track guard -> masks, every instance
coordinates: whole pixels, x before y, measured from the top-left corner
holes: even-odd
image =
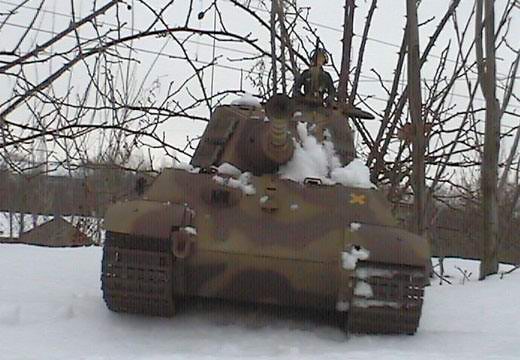
[[[166,239],[170,238],[172,232],[181,228],[192,224],[194,213],[187,205],[174,204],[169,202],[159,202],[144,200],[134,200],[115,204],[108,209],[105,218],[105,229],[110,232],[138,236]]]

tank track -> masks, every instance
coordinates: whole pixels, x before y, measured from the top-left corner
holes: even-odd
[[[426,283],[425,270],[422,268],[383,264],[374,264],[367,262],[358,262],[353,281],[353,294],[348,315],[346,327],[347,333],[370,334],[405,334],[412,335],[416,332],[418,327],[423,303],[424,287]]]
[[[107,232],[103,249],[101,280],[101,286],[104,300],[108,308],[113,311],[156,316],[172,317],[175,312],[173,293],[172,265],[173,259],[170,240],[160,239]]]

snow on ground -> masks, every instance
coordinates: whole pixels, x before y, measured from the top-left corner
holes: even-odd
[[[518,307],[520,296],[520,271],[505,276],[503,280],[495,277],[483,282],[477,282],[478,262],[449,259],[445,261],[445,268],[453,284],[439,286],[437,281],[426,290],[426,299],[419,332],[414,336],[353,336],[348,338],[334,326],[317,321],[274,317],[265,319],[253,308],[243,312],[222,308],[204,308],[200,311],[184,311],[171,320],[111,313],[105,308],[100,291],[101,248],[57,249],[40,248],[21,245],[0,245],[0,359],[189,359],[397,359],[401,360],[486,359],[520,359],[520,314]],[[461,284],[462,275],[454,265],[473,273],[468,283]]]

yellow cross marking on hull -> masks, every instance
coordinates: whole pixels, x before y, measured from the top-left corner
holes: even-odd
[[[350,194],[351,197],[350,204],[359,205],[365,205],[367,201],[366,196],[362,194],[355,194],[354,193]]]

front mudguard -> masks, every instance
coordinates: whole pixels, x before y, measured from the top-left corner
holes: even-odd
[[[108,208],[104,221],[104,226],[107,231],[117,233],[156,238],[170,238],[172,232],[177,231],[181,228],[192,224],[194,212],[184,205],[162,202],[143,200],[135,200],[117,203]]]
[[[364,260],[376,263],[403,265],[428,268],[430,263],[430,248],[427,239],[397,227],[366,224],[356,224],[350,226],[345,229],[345,251],[358,247],[368,250],[368,257]]]

